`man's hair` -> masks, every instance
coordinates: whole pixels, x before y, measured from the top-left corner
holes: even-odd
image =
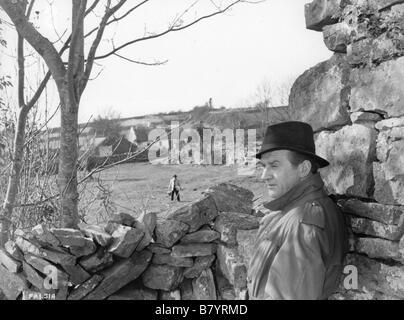
[[[293,151],[290,151],[289,149],[289,157],[288,155],[289,160],[293,166],[297,167],[299,164],[306,160],[310,162],[311,164],[311,173],[315,174],[316,173],[317,173],[319,166],[314,160],[313,158],[307,155]]]

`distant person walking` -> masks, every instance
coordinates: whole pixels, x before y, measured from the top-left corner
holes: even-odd
[[[171,195],[171,201],[174,201],[174,196],[176,196],[177,201],[180,201],[180,194],[181,186],[176,174],[171,179],[169,183],[168,190],[168,194]]]

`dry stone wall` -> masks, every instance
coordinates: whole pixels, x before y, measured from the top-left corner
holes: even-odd
[[[316,151],[332,163],[321,172],[329,192],[333,194],[344,212],[351,230],[350,251],[346,263],[357,267],[359,279],[358,290],[347,290],[341,283],[341,291],[332,298],[339,299],[404,299],[404,85],[404,1],[382,0],[315,0],[305,6],[306,25],[308,29],[323,33],[324,42],[328,49],[334,52],[332,58],[313,67],[298,78],[291,91],[290,104],[293,119],[309,122],[316,132]]]
[[[28,231],[17,231],[13,240],[8,242],[4,249],[0,249],[0,291],[5,299],[29,299],[38,297],[65,300],[181,300],[224,300],[247,299],[246,279],[247,271],[245,260],[238,250],[238,231],[257,230],[260,218],[252,214],[253,194],[249,191],[230,184],[220,184],[205,191],[200,200],[176,210],[159,214],[146,213],[137,218],[125,213],[116,213],[109,222],[102,226],[79,224],[79,230],[69,229],[49,229],[41,224]]]

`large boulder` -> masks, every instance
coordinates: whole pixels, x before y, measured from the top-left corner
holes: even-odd
[[[350,77],[351,92],[349,104],[352,111],[375,111],[387,114],[390,117],[398,117],[404,115],[404,92],[402,89],[402,84],[404,81],[404,57],[384,62],[375,67],[356,68],[352,70]]]
[[[226,183],[222,183],[211,187],[204,191],[202,194],[211,195],[215,202],[217,210],[220,212],[231,212],[235,211],[247,214],[250,214],[252,209],[253,203],[254,194],[249,190],[237,186],[232,184]]]
[[[214,199],[212,196],[208,195],[197,201],[189,205],[168,212],[161,215],[161,219],[162,218],[175,221],[184,223],[189,226],[189,232],[193,232],[197,230],[204,225],[215,219],[218,213]],[[157,236],[157,229],[156,234]]]
[[[377,157],[380,162],[375,162],[373,167],[375,180],[375,199],[379,202],[387,204],[404,204],[404,127],[393,127],[393,128],[380,132],[377,142]]]
[[[348,113],[349,88],[348,84],[349,78],[349,67],[342,54],[336,54],[330,59],[320,63],[303,73],[293,84],[289,98],[290,111],[292,120],[307,122],[312,126],[314,131],[345,125],[350,123],[350,119]]]
[[[372,178],[372,164],[376,156],[376,130],[365,125],[355,124],[350,126],[346,126],[335,132],[330,132],[324,131],[315,136],[316,150],[316,154],[330,161],[330,165],[321,170],[322,177],[329,192],[334,194],[347,195],[369,198],[373,197],[372,190],[374,182]]]
[[[221,236],[220,240],[228,245],[237,245],[237,230],[249,230],[258,228],[260,219],[254,216],[246,214],[235,212],[223,212],[219,214],[219,217],[215,220],[214,229],[219,232]]]
[[[341,13],[341,0],[313,0],[312,2],[305,5],[305,12],[306,28],[312,30],[318,31],[322,31],[325,26],[333,24],[337,22],[339,17]]]

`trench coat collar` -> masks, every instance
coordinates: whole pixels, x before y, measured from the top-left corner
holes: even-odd
[[[272,211],[278,211],[283,210],[286,206],[294,203],[298,200],[312,193],[318,192],[323,190],[324,184],[319,173],[317,173],[300,182],[290,189],[290,190],[280,197],[272,201],[267,202],[263,204],[264,207]]]

